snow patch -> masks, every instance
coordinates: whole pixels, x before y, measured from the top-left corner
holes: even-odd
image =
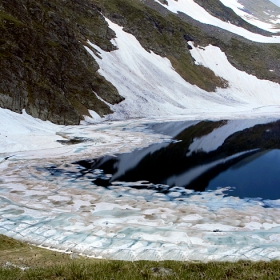
[[[200,64],[210,69],[218,76],[223,78],[229,82],[229,88],[225,89],[217,89],[216,93],[222,96],[226,99],[227,98],[241,102],[252,104],[256,107],[274,105],[280,105],[280,85],[271,81],[261,80],[254,76],[248,74],[233,67],[229,62],[224,52],[223,52],[217,47],[210,45],[202,49],[194,46],[190,41],[189,43],[194,48],[190,50],[191,54],[198,64]]]
[[[45,148],[57,148],[61,146],[56,140],[62,140],[63,138],[56,134],[63,126],[54,125],[54,124],[48,121],[43,121],[39,119],[34,118],[29,115],[23,110],[22,114],[18,114],[7,109],[0,108],[0,149],[0,153],[11,152],[23,151],[27,151]]]
[[[277,33],[280,32],[280,29],[277,29],[275,25],[276,23],[278,22],[274,22],[275,24],[271,24],[266,22],[264,22],[253,16],[245,10],[243,5],[238,2],[238,0],[220,0],[223,4],[224,5],[232,9],[235,13],[246,21],[253,25],[254,25],[264,30],[266,30],[273,33]],[[269,15],[268,13],[264,12],[265,13]],[[272,20],[270,21],[273,22]]]
[[[239,27],[227,22],[225,22],[211,15],[204,9],[192,0],[168,0],[168,6],[163,5],[159,0],[154,0],[169,10],[174,13],[182,12],[196,20],[197,20],[203,23],[213,25],[241,36],[248,39],[252,41],[266,43],[280,43],[280,36],[276,36],[268,37],[253,33],[243,28]],[[255,23],[259,24],[261,23],[255,20]],[[225,1],[226,2],[229,0]]]
[[[247,112],[263,106],[275,106],[280,105],[280,88],[279,84],[260,80],[236,69],[229,63],[225,55],[217,48],[210,46],[203,50],[193,47],[192,54],[195,59],[197,64],[202,64],[214,71],[216,75],[224,78],[230,82],[230,87],[226,89],[219,89],[214,93],[210,93],[186,82],[173,68],[170,62],[167,58],[163,58],[153,53],[147,52],[140,44],[133,35],[127,33],[119,26],[106,19],[111,29],[115,31],[117,37],[113,40],[118,49],[111,52],[105,52],[97,46],[89,42],[87,42],[101,54],[99,58],[87,47],[85,47],[90,54],[94,57],[100,66],[99,73],[116,86],[119,92],[126,99],[120,103],[110,107],[115,113],[106,117],[108,119],[117,119],[147,117],[151,117],[188,115],[207,114],[213,117],[215,113],[231,115],[241,111]],[[269,92],[268,96],[263,95],[263,92]]]

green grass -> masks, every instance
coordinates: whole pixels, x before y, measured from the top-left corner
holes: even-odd
[[[153,279],[181,279],[274,279],[280,279],[280,261],[262,262],[241,261],[237,262],[211,262],[207,263],[195,262],[163,261],[159,262],[149,261],[138,261],[134,262],[122,261],[102,260],[79,257],[72,260],[69,255],[39,248],[15,240],[2,235],[0,235],[0,279],[10,280],[36,280],[34,279],[77,280],[97,279],[120,280]],[[22,267],[26,267],[23,271]]]
[[[116,35],[109,27],[103,16],[124,27],[124,30],[134,35],[144,48],[170,60],[174,69],[188,82],[197,86],[209,92],[214,92],[216,88],[224,88],[228,86],[228,82],[215,75],[213,71],[195,63],[189,51],[188,41],[193,39],[194,45],[205,46],[211,44],[219,47],[227,56],[231,64],[238,69],[254,75],[261,79],[267,79],[279,83],[280,44],[260,44],[227,34],[223,30],[217,35],[186,19],[182,20],[178,15],[147,6],[141,0],[85,0],[81,1],[39,0],[4,1],[0,9],[0,65],[4,78],[2,87],[6,90],[1,94],[11,97],[0,105],[18,112],[25,108],[28,113],[35,117],[61,124],[78,124],[84,115],[88,115],[88,109],[93,110],[101,116],[111,113],[110,108],[93,94],[93,91],[104,100],[111,104],[117,104],[123,100],[115,87],[97,72],[99,68],[98,64],[86,51],[84,46],[88,40],[97,45],[105,51],[111,51],[116,48],[110,41]],[[217,4],[224,11],[225,7],[217,0],[201,1],[209,7]],[[14,98],[20,98],[20,102],[14,102]]]
[[[193,0],[205,9],[212,15],[222,20],[222,21],[229,22],[236,25],[244,28],[252,32],[257,33],[269,35],[269,32],[267,32],[253,25],[252,25],[237,15],[235,13],[232,9],[225,6],[218,0]]]
[[[226,54],[231,64],[238,69],[254,75],[261,79],[267,79],[279,83],[279,74],[276,70],[277,61],[279,61],[279,55],[280,49],[279,44],[269,44],[255,43],[238,36],[233,36],[219,31],[219,35],[211,34],[188,22],[181,20],[176,14],[168,13],[164,14],[143,4],[138,0],[97,0],[99,1],[92,0],[96,5],[101,7],[103,14],[114,22],[124,27],[124,30],[134,35],[143,47],[148,51],[152,51],[157,54],[170,59],[172,65],[181,76],[187,81],[207,91],[212,92],[218,87],[224,88],[227,87],[227,82],[218,77],[209,69],[196,65],[189,52],[186,38],[192,38],[195,45],[199,45],[204,47],[210,44],[220,47],[222,51]],[[218,14],[224,15],[224,9],[229,10],[232,12],[226,15],[231,18],[234,14],[232,11],[224,6],[216,0],[201,1],[206,5],[211,6],[214,2],[217,6]],[[244,23],[241,18],[235,15],[234,22],[238,19]],[[268,71],[273,68],[275,72]]]
[[[217,77],[213,71],[204,67],[196,65],[188,49],[188,44],[186,38],[190,36],[194,38],[203,38],[207,35],[194,26],[180,20],[176,15],[170,14],[163,16],[158,12],[146,6],[139,1],[123,0],[113,1],[115,0],[99,0],[97,5],[100,5],[104,15],[120,25],[124,26],[124,30],[134,35],[143,47],[148,51],[152,51],[157,54],[170,59],[172,65],[182,78],[191,83],[209,92],[215,91],[216,87],[226,87],[227,83],[219,77]]]

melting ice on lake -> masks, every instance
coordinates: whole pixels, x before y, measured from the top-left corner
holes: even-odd
[[[1,177],[0,200],[1,209],[0,232],[27,241],[50,248],[76,252],[95,257],[132,260],[144,259],[159,260],[167,259],[182,260],[237,260],[242,259],[261,260],[280,259],[279,243],[280,239],[280,167],[280,121],[267,119],[259,120],[201,121],[154,123],[147,124],[145,129],[154,134],[168,134],[172,139],[127,153],[112,154],[78,160],[71,163],[59,162],[48,164],[37,161],[26,162],[24,168],[18,166],[16,158]],[[125,126],[118,129],[117,133],[131,129]]]
[[[168,193],[176,187],[197,191],[214,190],[218,188],[232,186],[230,196],[272,199],[280,199],[280,189],[277,185],[280,178],[280,144],[279,135],[280,121],[261,125],[257,125],[242,131],[232,133],[232,135],[223,135],[225,128],[232,129],[232,123],[236,125],[236,121],[232,122],[223,121],[215,122],[206,121],[191,124],[177,135],[173,136],[173,141],[169,143],[154,144],[146,148],[127,153],[117,155],[103,156],[97,159],[87,161],[83,160],[76,162],[85,168],[80,173],[87,174],[95,174],[93,181],[96,185],[108,187],[112,184],[115,185],[119,182],[133,182],[146,181],[153,184],[132,184],[132,187],[140,189],[151,188],[163,193]],[[158,129],[158,124],[154,129]]]

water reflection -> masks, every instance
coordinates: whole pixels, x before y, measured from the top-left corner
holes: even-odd
[[[280,180],[280,133],[280,120],[267,123],[267,120],[243,120],[227,121],[214,121],[168,123],[149,126],[156,132],[169,133],[174,137],[172,142],[152,145],[146,149],[136,150],[131,153],[112,156],[106,156],[90,161],[82,161],[78,162],[86,171],[103,170],[105,174],[112,174],[94,179],[95,185],[107,186],[116,181],[134,182],[141,181],[146,181],[156,184],[162,184],[167,185],[171,188],[177,186],[198,191],[213,190],[219,187],[231,186],[236,188],[229,194],[241,197],[258,197],[274,199],[280,198],[278,187]]]
[[[210,181],[207,190],[215,190],[219,187],[232,186],[230,195],[242,197],[259,197],[263,199],[280,198],[280,150],[269,150],[267,151],[262,151],[246,158],[233,165],[225,171],[221,173]]]

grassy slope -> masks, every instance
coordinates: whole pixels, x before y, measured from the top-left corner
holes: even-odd
[[[237,15],[236,15],[232,9],[225,6],[223,4],[220,0],[195,0],[193,1],[197,3],[210,13],[212,15],[226,22],[229,22],[233,24],[244,28],[254,33],[256,33],[263,34],[268,36],[271,35],[270,32],[265,31],[247,22]]]
[[[99,0],[96,4],[100,6],[104,15],[120,25],[124,26],[124,30],[134,35],[145,49],[153,52],[164,57],[168,57],[176,71],[189,83],[194,84],[203,89],[210,92],[215,91],[216,87],[227,87],[226,81],[217,76],[209,69],[202,66],[195,65],[193,59],[190,54],[187,41],[194,38],[207,36],[200,29],[183,22],[177,17],[170,14],[166,16],[161,15],[158,11],[152,9],[146,6],[138,0],[120,0],[116,1],[112,0]]]
[[[88,55],[84,48],[87,39],[100,46],[103,50],[110,51],[114,49],[110,41],[114,36],[100,12],[113,21],[124,27],[124,30],[133,34],[147,51],[152,51],[164,57],[168,57],[176,70],[185,80],[201,88],[211,92],[218,87],[227,87],[227,82],[219,77],[207,68],[195,65],[194,61],[189,52],[188,41],[192,41],[196,44],[203,46],[210,44],[218,46],[226,53],[229,60],[236,68],[256,76],[261,79],[267,79],[280,83],[280,45],[254,43],[213,27],[197,23],[190,19],[182,20],[182,15],[173,14],[151,0],[142,1],[138,0],[68,0],[62,1],[56,0],[44,1],[11,0],[0,3],[0,70],[0,106],[20,112],[24,107],[32,116],[62,124],[78,124],[83,115],[89,114],[87,109],[92,109],[101,115],[110,113],[110,108],[94,95],[93,90],[102,98],[112,104],[117,103],[123,100],[117,91],[115,87],[98,74],[98,66],[94,59]]]
[[[202,46],[206,46],[210,44],[220,47],[226,54],[230,62],[238,69],[254,75],[261,79],[267,79],[280,83],[280,44],[265,44],[252,42],[241,37],[217,28],[197,23],[186,16],[184,17],[173,14],[152,1],[146,1],[146,5],[137,0],[91,0],[97,5],[101,7],[103,13],[113,21],[124,27],[124,30],[134,35],[146,50],[154,52],[162,56],[168,57],[171,61],[173,66],[182,77],[189,82],[198,86],[208,91],[213,91],[217,87],[226,87],[227,83],[214,75],[212,71],[203,67],[195,66],[192,58],[189,53],[187,41],[194,41],[194,43]]]
[[[165,261],[160,262],[144,261],[131,262],[89,259],[81,257],[71,260],[70,255],[46,250],[13,240],[0,234],[0,279],[10,280],[19,279],[23,280],[40,279],[72,280],[103,279],[127,280],[142,279],[243,279],[280,279],[280,261],[262,262],[256,262],[242,261],[234,263],[224,262],[216,262],[204,263]],[[16,267],[29,267],[24,270]]]

